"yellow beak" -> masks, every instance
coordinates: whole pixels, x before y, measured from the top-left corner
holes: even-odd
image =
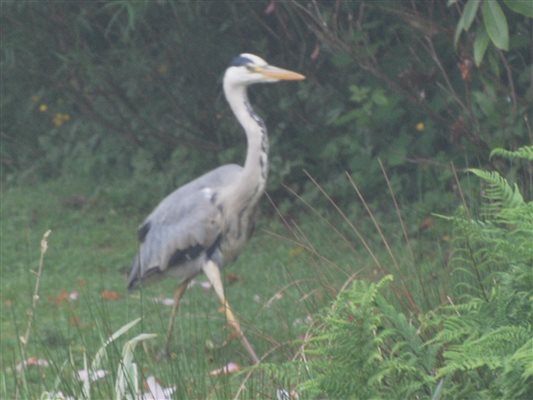
[[[296,72],[268,65],[269,66],[260,67],[257,71],[266,77],[279,80],[304,80],[305,76]]]

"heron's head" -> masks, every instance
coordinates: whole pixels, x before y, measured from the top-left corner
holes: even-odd
[[[306,79],[304,75],[288,70],[269,65],[266,61],[259,57],[252,54],[244,53],[236,57],[231,63],[224,76],[224,83],[233,86],[246,86],[257,83],[268,83],[277,82],[283,80],[301,80]]]

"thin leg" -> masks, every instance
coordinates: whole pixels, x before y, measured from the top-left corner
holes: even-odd
[[[191,279],[187,279],[180,284],[177,288],[174,295],[174,303],[172,308],[167,330],[166,341],[165,339],[164,355],[166,356],[170,355],[169,349],[170,347],[170,342],[175,322],[177,311],[180,301],[184,294]]]
[[[250,343],[245,336],[241,329],[240,325],[231,308],[225,298],[222,281],[220,275],[220,271],[217,265],[212,261],[208,261],[203,269],[207,277],[214,289],[225,310],[227,320],[231,327],[235,330],[243,345],[253,360],[254,364],[258,364],[260,361]]]

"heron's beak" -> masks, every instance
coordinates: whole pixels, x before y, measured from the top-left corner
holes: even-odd
[[[266,77],[279,80],[304,80],[305,76],[296,72],[268,65],[263,67],[258,68],[257,72],[258,72]]]

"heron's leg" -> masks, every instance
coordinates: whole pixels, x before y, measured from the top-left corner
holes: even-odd
[[[236,317],[233,313],[231,308],[225,298],[219,267],[214,262],[209,260],[202,269],[212,285],[217,296],[221,302],[224,308],[227,320],[231,327],[235,330],[243,345],[251,357],[254,363],[255,364],[259,363],[259,359],[250,343],[245,336]]]
[[[191,279],[187,279],[181,283],[177,288],[174,295],[174,303],[172,308],[167,330],[166,340],[165,341],[164,354],[168,356],[170,354],[169,350],[170,346],[170,342],[175,322],[177,311],[180,301],[184,294]]]

